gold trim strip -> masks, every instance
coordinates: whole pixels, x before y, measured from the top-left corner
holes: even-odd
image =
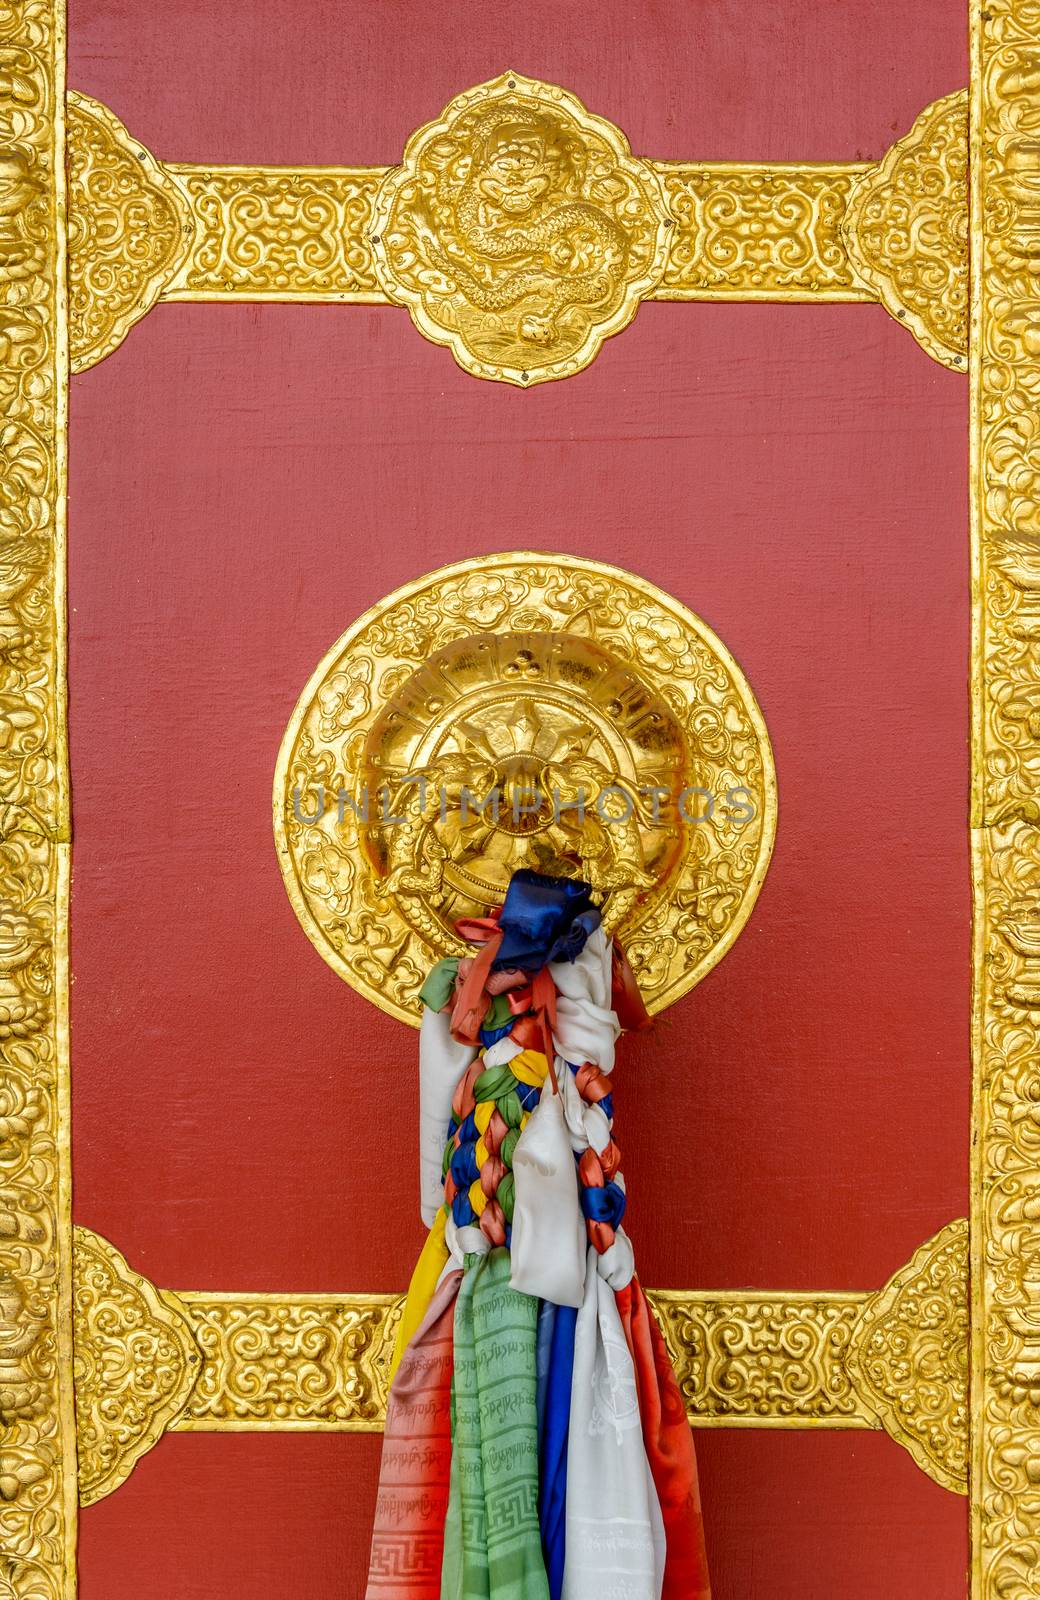
[[[76,1230],[76,1334],[81,1498],[88,1503],[112,1491],[166,1432],[379,1432],[385,1423],[390,1359],[404,1297],[386,1294],[250,1294],[157,1291],[130,1268],[112,1245],[81,1227]],[[966,1489],[967,1225],[963,1220],[943,1229],[878,1293],[651,1290],[650,1297],[670,1350],[693,1427],[886,1429],[937,1482],[962,1493]]]
[[[172,165],[165,169],[180,187],[189,205],[193,230],[190,249],[161,295],[166,300],[208,300],[229,296],[236,299],[388,304],[388,297],[379,286],[370,239],[376,195],[387,170],[383,168],[208,167]]]
[[[36,1600],[73,1600],[76,1586],[76,1433],[73,1397],[67,952],[69,849],[65,680],[65,533],[67,392],[66,221],[64,151],[65,18],[63,0],[10,0],[0,27],[6,69],[0,82],[0,143],[5,193],[0,220],[0,412],[0,525],[5,555],[0,572],[0,1130],[4,1172],[0,1241],[0,1584]]]
[[[389,1362],[404,1297],[393,1295],[244,1295],[180,1292],[176,1297],[203,1352],[203,1369],[186,1408],[171,1425],[172,1431],[381,1431],[385,1423]],[[870,1297],[864,1294],[648,1291],[680,1374],[690,1422],[694,1427],[880,1428],[878,1414],[861,1402],[843,1362],[858,1316]]]
[[[980,1600],[1035,1594],[1040,1570],[1040,1518],[1037,1485],[1040,1468],[1040,1058],[1040,769],[1037,759],[1040,546],[1038,421],[1040,322],[1035,263],[1040,253],[1040,97],[1040,7],[1032,0],[974,0],[972,7],[972,287],[971,442],[973,609],[972,680],[972,830],[974,897],[972,1264],[972,1596]]]
[[[181,1292],[176,1295],[204,1358],[201,1373],[183,1413],[171,1424],[175,1431],[383,1431],[389,1385],[389,1364],[403,1303],[401,1295],[246,1294]]]
[[[677,301],[875,301],[878,293],[857,278],[842,232],[842,223],[858,180],[877,169],[873,164],[792,164],[688,163],[655,161],[648,163],[662,181],[667,209],[675,224],[662,282],[648,298]]]
[[[190,250],[162,292],[162,300],[236,299],[395,304],[379,284],[372,237],[376,196],[390,168],[217,167],[169,164],[161,169],[177,182],[190,202],[194,231]],[[812,300],[877,301],[877,292],[857,279],[840,227],[857,180],[877,170],[874,164],[825,165],[651,162],[646,163],[661,179],[674,226],[663,281],[647,298],[678,301],[743,300]]]

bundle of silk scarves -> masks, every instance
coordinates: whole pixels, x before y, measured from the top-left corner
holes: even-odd
[[[457,925],[473,954],[437,963],[424,983],[420,1052],[420,1175],[423,1218],[430,1230],[409,1289],[395,1348],[366,1600],[707,1600],[709,1591],[692,1434],[664,1341],[640,1287],[623,1221],[627,1196],[615,1139],[612,1073],[619,1032],[649,1022],[621,947],[607,937],[585,883],[519,870],[496,914]]]

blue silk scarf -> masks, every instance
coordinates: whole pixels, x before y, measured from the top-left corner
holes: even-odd
[[[538,1331],[539,1345],[539,1517],[550,1600],[559,1600],[562,1594],[566,1544],[566,1506],[567,1450],[571,1404],[571,1394],[577,1310],[542,1302]]]

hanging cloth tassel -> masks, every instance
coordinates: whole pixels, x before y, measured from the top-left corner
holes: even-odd
[[[586,1265],[586,1240],[574,1157],[560,1093],[544,1093],[528,1120],[513,1154],[514,1198],[511,1244],[512,1286],[523,1293],[576,1309],[583,1302]]]
[[[636,1278],[616,1295],[617,1307],[634,1364],[645,1448],[659,1498],[666,1535],[666,1556],[662,1600],[711,1600],[694,1444],[686,1410],[662,1333]]]
[[[664,1567],[664,1531],[660,1506],[643,1443],[634,1368],[612,1291],[596,1270],[595,1253],[590,1247],[584,1304],[577,1316],[572,1383],[566,1490],[566,1552],[562,1600],[659,1600]]]
[[[441,1575],[451,1456],[451,1400],[454,1307],[462,1276],[456,1271],[438,1287],[423,1321],[402,1356],[392,1388],[387,1411],[366,1600],[441,1600]]]
[[[444,1545],[443,1579],[440,1600],[549,1600],[538,1516],[538,1446],[536,1349],[537,1302],[510,1289],[508,1252],[499,1247],[480,1257],[469,1257],[456,1305],[454,1400],[450,1498]]]

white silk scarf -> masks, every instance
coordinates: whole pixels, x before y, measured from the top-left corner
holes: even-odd
[[[568,1064],[582,1065],[589,1062],[606,1072],[613,1066],[615,1041],[621,1028],[611,1005],[611,944],[601,926],[593,932],[575,961],[551,963],[549,970],[557,990],[554,1037],[559,1095],[553,1095],[547,1082],[538,1105],[522,1134],[513,1157],[515,1196],[511,1246],[513,1287],[563,1306],[581,1307],[585,1296],[586,1240],[575,1162],[588,1147],[601,1153],[610,1141],[610,1122],[600,1107],[583,1103]],[[596,1256],[597,1269],[615,1289],[630,1281],[634,1268],[631,1247],[620,1230],[609,1260]]]
[[[513,1157],[515,1194],[511,1241],[511,1288],[561,1306],[576,1308],[582,1306],[586,1263],[586,1229],[579,1201],[577,1169],[565,1119],[561,1095],[553,1093],[547,1079],[541,1097],[519,1139]]]
[[[634,1366],[611,1289],[596,1269],[595,1253],[590,1247],[584,1300],[577,1316],[567,1460],[566,1551],[562,1600],[660,1600],[664,1576],[665,1536],[660,1504],[645,1451]]]
[[[620,1032],[618,1018],[611,1006],[611,943],[601,926],[596,928],[575,960],[550,963],[549,971],[557,991],[554,1037],[558,1054],[576,1066],[589,1062],[609,1074],[614,1064],[616,1040]]]

